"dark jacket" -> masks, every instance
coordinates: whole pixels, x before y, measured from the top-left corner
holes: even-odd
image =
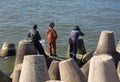
[[[41,37],[38,31],[34,29],[33,29],[31,30],[30,30],[28,34],[28,38],[32,40],[33,41],[37,41],[41,40]]]
[[[73,29],[70,34],[69,41],[70,44],[77,44],[77,43],[79,36],[84,36],[84,35],[83,31],[82,33],[80,29]]]

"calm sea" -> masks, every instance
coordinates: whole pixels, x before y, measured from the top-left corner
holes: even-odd
[[[16,48],[18,47],[19,41],[27,38],[27,34],[30,29],[31,29],[33,24],[38,24],[38,29],[43,39],[47,40],[46,39],[46,30],[48,27],[49,22],[54,22],[55,24],[55,28],[58,34],[57,47],[57,54],[60,56],[65,56],[67,51],[68,39],[70,32],[73,28],[75,25],[79,25],[81,29],[85,34],[84,39],[85,46],[87,51],[90,51],[95,49],[97,45],[101,31],[104,30],[110,30],[114,32],[116,45],[120,38],[120,0],[0,0],[0,48],[1,48],[4,42],[12,42],[16,44]],[[14,57],[9,57],[11,58],[4,59],[0,59],[0,70],[1,70],[7,74],[11,73],[14,61]]]

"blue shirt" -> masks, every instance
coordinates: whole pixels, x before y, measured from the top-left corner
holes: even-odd
[[[77,30],[72,30],[70,34],[69,42],[73,44],[77,43],[79,36],[84,36],[84,33],[79,30],[81,29]]]

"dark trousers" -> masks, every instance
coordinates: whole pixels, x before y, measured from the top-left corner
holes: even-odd
[[[34,44],[40,55],[41,53],[42,55],[46,56],[46,55],[42,46],[40,42],[38,41],[33,41]]]
[[[77,52],[77,44],[69,44],[70,46],[69,52],[75,54],[76,56]]]

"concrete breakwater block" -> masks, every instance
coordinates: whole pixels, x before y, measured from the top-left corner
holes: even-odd
[[[59,65],[59,63],[60,61],[53,60],[49,68],[48,72],[49,74],[50,80],[60,80]]]
[[[49,76],[48,73],[45,59],[43,55],[27,55],[29,56],[25,56],[24,59],[23,63],[20,77],[19,82],[44,82],[48,80],[49,80]]]
[[[1,71],[0,72],[0,82],[12,82],[12,79],[10,78],[5,74]]]
[[[68,82],[87,82],[87,81],[84,75],[83,74],[74,60],[74,59],[71,58],[60,62],[59,67],[60,71],[61,81]]]
[[[10,56],[16,55],[16,53],[15,44],[13,43],[9,43],[5,42],[2,47],[0,55],[1,57]]]
[[[78,39],[78,49],[77,53],[80,54],[84,55],[85,53],[86,55],[86,49],[84,44],[84,40],[82,39]]]
[[[45,82],[62,82],[64,81],[54,80],[50,80],[48,81]]]
[[[21,40],[19,43],[17,53],[15,62],[15,66],[18,64],[23,62],[23,59],[25,55],[30,55],[37,54],[37,52],[33,43],[31,40]]]
[[[94,51],[90,51],[92,52],[89,52],[83,56],[82,62],[83,61],[87,62],[80,68],[83,73],[88,81],[89,70],[90,62],[90,60],[93,56]]]
[[[114,62],[113,63],[113,59],[112,56],[111,56],[104,54],[103,55],[95,56],[92,57],[90,61],[90,65],[89,72],[88,82],[120,82],[118,77]]]
[[[120,53],[120,40],[117,45],[116,50],[117,51]]]
[[[119,81],[120,79],[120,61],[119,61],[117,69],[118,77],[119,75]]]
[[[84,57],[85,62],[86,61],[89,61],[93,56],[94,51],[93,51],[86,53]]]
[[[24,56],[26,56],[26,55],[33,55],[33,54],[37,54],[37,52],[33,43],[31,40],[22,40],[19,42],[19,45],[18,45],[17,55],[16,54],[15,65],[14,65],[14,69],[12,75],[14,80],[15,79],[15,81],[14,82],[18,82],[19,81],[19,77],[16,77],[14,75],[15,72],[18,72],[16,73],[17,74],[17,76],[20,76],[20,75],[18,75],[19,74],[21,73],[21,70],[18,71],[18,70],[15,71],[15,68],[18,64],[21,64],[23,61]],[[18,78],[18,79],[16,79],[16,78]],[[14,78],[15,77],[15,78]],[[18,81],[17,80],[18,80]]]
[[[100,36],[98,44],[95,52],[94,55],[98,55],[104,53],[112,54],[116,52],[115,43],[113,31],[105,30],[103,31],[102,31]]]
[[[105,30],[106,31],[102,31],[100,37],[97,47],[94,53],[94,55],[98,55],[106,53],[107,54],[112,56],[114,60],[116,67],[120,59],[120,54],[116,51],[115,44],[114,36],[113,31]]]
[[[85,63],[80,69],[88,81],[89,70],[90,62],[90,61],[89,61]]]
[[[14,73],[13,77],[12,82],[19,82],[20,74],[21,74],[22,64],[17,64],[19,65],[15,66]]]

